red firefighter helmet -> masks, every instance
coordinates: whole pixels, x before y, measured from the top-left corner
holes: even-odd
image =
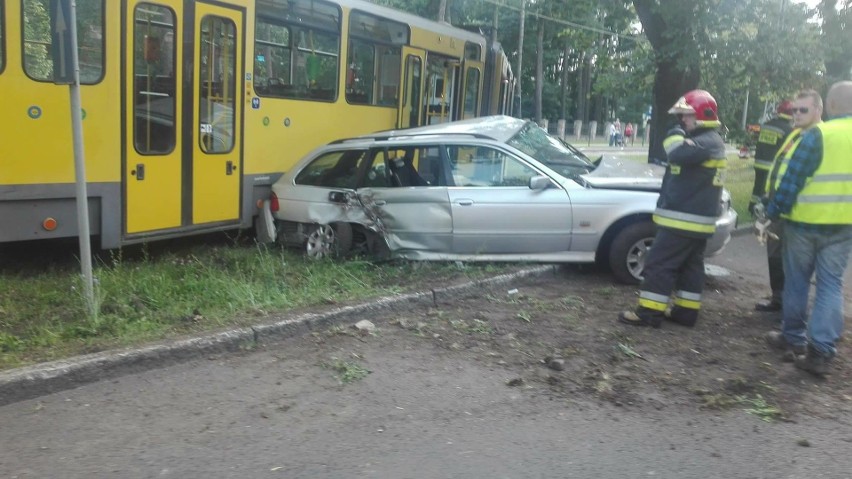
[[[788,119],[792,118],[792,114],[793,102],[789,100],[785,100],[778,104],[776,111],[779,117]]]
[[[700,127],[709,128],[719,127],[721,124],[718,118],[718,111],[716,101],[710,93],[704,90],[697,89],[688,92],[678,99],[669,111],[670,114],[695,114],[696,120],[696,126]]]

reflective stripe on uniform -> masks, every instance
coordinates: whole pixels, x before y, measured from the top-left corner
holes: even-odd
[[[678,135],[673,135],[664,139],[663,146],[667,154],[669,154],[678,147],[682,145],[685,141],[685,137]]]
[[[654,215],[653,218],[654,223],[661,226],[688,231],[711,234],[715,232],[715,225],[705,225],[672,219]]]
[[[669,296],[647,291],[640,291],[639,306],[656,311],[665,311],[668,306]]]
[[[715,230],[716,217],[703,216],[659,208],[657,208],[653,216],[654,223],[663,226],[688,231],[713,234]]]
[[[697,310],[700,309],[702,296],[700,293],[696,293],[680,290],[675,293],[675,297],[674,304],[684,308]]]
[[[701,301],[692,301],[680,298],[675,298],[674,303],[675,306],[678,306],[683,308],[695,310],[699,310],[701,305]]]
[[[852,181],[852,174],[825,174],[823,175],[817,175],[811,178],[811,182],[839,182]]]
[[[799,195],[797,199],[797,203],[852,203],[852,195]]]
[[[763,160],[759,160],[755,159],[754,164],[754,168],[760,170],[767,170],[767,171],[771,169],[773,162],[771,161]]]
[[[712,159],[702,162],[701,165],[702,167],[711,168],[726,168],[727,159]]]

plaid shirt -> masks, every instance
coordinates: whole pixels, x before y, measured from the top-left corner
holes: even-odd
[[[805,185],[807,179],[812,177],[821,164],[823,153],[823,144],[821,130],[817,128],[811,128],[802,133],[801,140],[789,161],[787,169],[777,189],[767,205],[767,216],[775,222],[783,214],[789,214],[796,202],[797,197]],[[797,222],[786,220],[787,224],[810,231],[821,232],[829,232],[835,230],[842,225],[813,224]]]

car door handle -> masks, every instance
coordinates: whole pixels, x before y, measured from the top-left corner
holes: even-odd
[[[386,205],[386,201],[384,200],[375,200],[374,203],[375,205],[380,206]]]
[[[469,206],[474,204],[474,201],[470,199],[459,199],[461,200],[457,200],[457,204],[458,204],[461,206]]]

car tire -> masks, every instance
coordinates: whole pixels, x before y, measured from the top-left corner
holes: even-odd
[[[319,224],[313,225],[309,228],[304,246],[305,254],[310,258],[319,259],[329,257],[339,257],[344,256],[351,250],[353,238],[353,234],[351,225],[347,223],[336,223],[332,224]]]
[[[655,236],[656,229],[653,223],[649,221],[644,221],[626,226],[616,236],[612,243],[609,254],[609,262],[610,268],[617,281],[627,284],[637,284],[641,282],[644,263]]]

